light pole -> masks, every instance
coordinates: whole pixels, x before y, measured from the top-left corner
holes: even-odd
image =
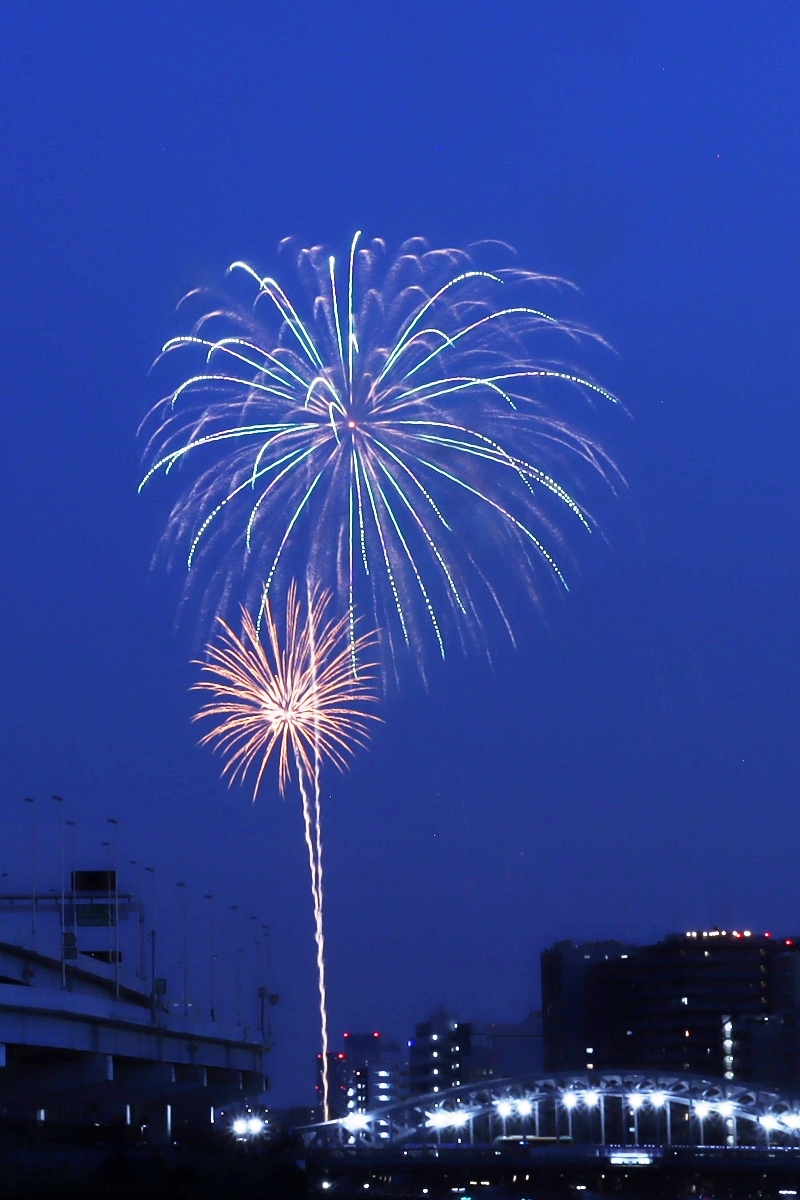
[[[151,954],[151,996],[152,1016],[155,1021],[156,1007],[156,994],[155,990],[156,970],[156,941],[155,918],[155,868],[151,866],[145,866],[144,870],[150,876],[151,910],[151,928],[150,932]]]
[[[120,995],[119,910],[118,867],[118,821],[113,818],[107,818],[107,822],[113,827],[113,836],[112,851],[110,852],[111,870],[110,882],[113,882],[113,910],[114,932],[113,940],[114,962],[115,994],[117,1000]]]
[[[237,1027],[241,1027],[241,970],[239,948],[239,906],[234,904],[229,907],[234,914],[235,932],[234,946],[235,944],[235,966],[236,1000]]]
[[[573,1133],[573,1111],[577,1102],[577,1096],[572,1092],[563,1093],[562,1102],[567,1112],[568,1128],[568,1136],[570,1141],[572,1141]]]
[[[25,802],[31,805],[31,879],[32,917],[31,932],[35,937],[36,931],[36,822],[35,799],[30,797],[26,797]]]
[[[139,925],[139,930],[137,942],[137,951],[136,978],[142,981],[145,977],[145,970],[144,909],[140,891],[139,864],[138,860],[129,860],[129,865],[134,868],[134,882],[133,893],[135,906],[138,911]]]
[[[188,1005],[188,928],[187,895],[185,882],[178,882],[176,886],[181,889],[183,900],[183,1009],[184,1017],[188,1017],[189,1012]]]
[[[643,1102],[643,1097],[641,1093],[633,1092],[628,1098],[631,1111],[633,1116],[634,1127],[634,1145],[638,1147],[639,1143],[639,1129],[638,1116],[639,1110],[642,1106]]]
[[[211,970],[210,974],[211,988],[211,1020],[216,1021],[216,961],[214,895],[209,893],[203,897],[209,901],[210,943],[210,964]]]
[[[697,1101],[694,1106],[694,1111],[699,1123],[700,1131],[700,1146],[705,1146],[704,1133],[704,1122],[710,1111],[710,1105],[704,1101]]]
[[[272,993],[271,944],[271,932],[269,924],[262,925],[264,952],[264,983],[267,993],[267,1037],[271,1042],[272,1034],[271,1008],[277,999]]]
[[[53,794],[51,798],[59,804],[60,846],[60,884],[61,950],[62,988],[66,988],[66,966],[64,936],[65,932],[65,866],[63,797]]]

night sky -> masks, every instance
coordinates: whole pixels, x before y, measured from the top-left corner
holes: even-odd
[[[41,886],[57,886],[59,793],[76,828],[80,866],[103,867],[109,816],[119,820],[120,861],[155,866],[164,955],[180,927],[178,881],[186,882],[191,919],[190,995],[208,1007],[207,892],[216,895],[219,936],[233,940],[234,903],[248,936],[270,923],[277,1046],[269,1065],[276,1103],[311,1100],[317,1029],[312,917],[299,804],[270,785],[254,807],[248,791],[219,783],[219,763],[191,726],[198,630],[178,617],[181,578],[150,565],[170,509],[163,487],[138,497],[143,447],[136,427],[161,393],[148,371],[165,338],[186,329],[174,306],[191,287],[218,283],[234,258],[276,271],[278,241],[289,235],[345,256],[355,228],[397,245],[412,234],[449,247],[493,237],[513,244],[524,266],[570,279],[579,287],[565,311],[600,332],[614,348],[592,366],[628,412],[608,412],[602,434],[628,485],[593,504],[602,535],[576,541],[570,591],[519,622],[517,649],[498,638],[492,658],[454,656],[430,671],[428,687],[409,677],[383,707],[384,722],[348,774],[323,780],[331,1030],[378,1029],[402,1039],[440,1003],[466,1019],[520,1020],[538,997],[538,951],[557,937],[655,939],[672,930],[719,925],[798,933],[798,405],[799,6],[792,3],[415,3],[7,3],[0,47],[2,314],[2,719],[3,885],[24,888],[30,881],[30,810],[23,797],[36,797]],[[230,1010],[233,954],[220,954]],[[164,972],[177,995],[179,944]]]

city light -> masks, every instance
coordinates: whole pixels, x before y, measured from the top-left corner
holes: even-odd
[[[565,1092],[562,1097],[562,1102],[567,1109],[573,1109],[577,1105],[578,1099],[577,1095],[573,1092]]]
[[[583,1093],[583,1102],[589,1107],[595,1107],[599,1101],[599,1094],[595,1091],[587,1091]]]
[[[460,1128],[467,1124],[470,1119],[471,1113],[461,1110],[457,1111],[442,1109],[438,1109],[426,1114],[426,1123],[431,1128],[439,1130],[447,1128]]]
[[[513,1106],[510,1101],[506,1100],[495,1101],[497,1113],[501,1118],[506,1119],[513,1114]]]
[[[371,1119],[369,1114],[353,1112],[341,1120],[341,1125],[351,1133],[362,1131],[369,1126]]]
[[[244,1139],[250,1137],[255,1137],[261,1134],[265,1127],[265,1121],[258,1117],[254,1116],[248,1117],[239,1117],[234,1120],[231,1127],[233,1133],[237,1139]]]

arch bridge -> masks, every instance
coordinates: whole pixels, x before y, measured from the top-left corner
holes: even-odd
[[[666,1073],[648,1074],[627,1071],[492,1079],[386,1105],[373,1112],[352,1112],[343,1118],[310,1126],[302,1131],[308,1149],[360,1152],[372,1150],[430,1151],[543,1145],[552,1143],[638,1147],[643,1146],[782,1146],[800,1148],[800,1093],[791,1095],[716,1079]]]

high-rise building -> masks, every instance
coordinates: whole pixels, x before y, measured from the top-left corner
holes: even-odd
[[[541,955],[546,1069],[608,1069],[671,1070],[765,1084],[799,1082],[796,1026],[800,1003],[800,945],[792,938],[776,939],[767,934],[716,929],[669,936],[657,944],[639,947],[608,943],[558,943]],[[599,947],[613,947],[611,953],[601,952]]]
[[[416,1025],[414,1038],[409,1041],[409,1091],[413,1095],[441,1092],[466,1082],[465,1067],[472,1048],[472,1024],[458,1021],[442,1007],[427,1020]]]
[[[464,1062],[464,1082],[476,1082],[482,1079],[494,1079],[524,1075],[533,1076],[541,1074],[543,1067],[542,1019],[540,1012],[532,1010],[522,1022],[512,1023],[471,1023],[470,1051]]]
[[[545,1071],[593,1068],[595,1055],[594,1036],[589,1030],[592,1023],[589,1009],[588,988],[593,966],[625,959],[635,948],[613,940],[576,944],[570,940],[561,940],[541,953],[543,1057]]]
[[[488,1079],[527,1074],[535,1074],[542,1069],[541,1013],[531,1012],[524,1021],[518,1023],[462,1022],[441,1007],[428,1020],[416,1025],[414,1038],[409,1042],[409,1091],[416,1095],[441,1092],[451,1088]]]
[[[382,1106],[403,1098],[405,1091],[405,1069],[402,1049],[398,1043],[385,1038],[380,1032],[364,1033],[345,1032],[343,1036],[344,1050],[329,1054],[328,1062],[330,1114],[332,1118],[341,1118],[355,1112],[374,1112]],[[322,1093],[321,1070],[321,1055],[318,1055],[317,1095],[321,1106]]]

